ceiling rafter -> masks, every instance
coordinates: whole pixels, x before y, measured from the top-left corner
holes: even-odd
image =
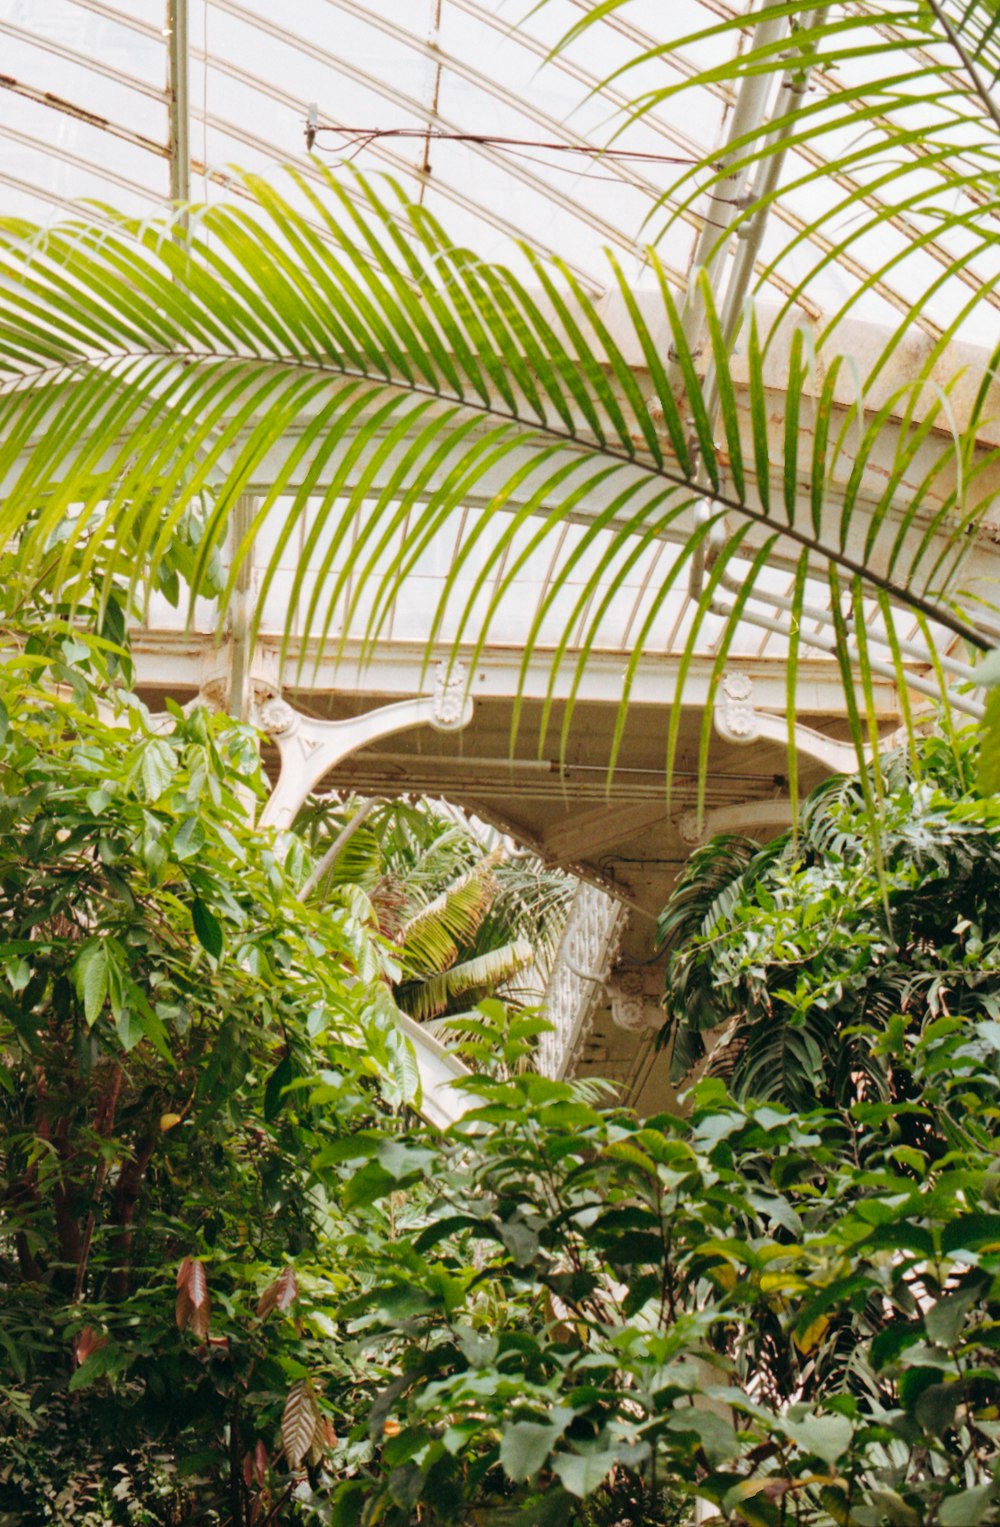
[[[0,19],[0,34],[6,35],[46,53],[87,69],[124,87],[157,101],[166,107],[167,92],[165,87],[160,88],[112,66],[105,61],[90,54],[83,54],[71,47],[37,32],[31,32],[7,19]]]
[[[147,186],[105,166],[99,167],[62,145],[0,123],[0,137],[53,157],[63,163],[83,171],[133,194],[145,198],[150,194]],[[79,205],[73,209],[78,213]]]
[[[163,44],[164,36],[162,28],[108,4],[103,0],[71,0],[77,8],[87,10],[127,29]]]

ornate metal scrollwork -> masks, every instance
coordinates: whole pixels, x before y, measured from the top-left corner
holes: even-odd
[[[431,724],[436,730],[445,731],[459,730],[467,724],[471,714],[472,703],[467,694],[468,682],[466,666],[460,662],[450,663],[443,660],[438,664],[431,720]]]

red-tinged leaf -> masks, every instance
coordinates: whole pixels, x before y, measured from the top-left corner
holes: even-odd
[[[78,1334],[75,1346],[75,1356],[77,1364],[81,1365],[95,1352],[106,1345],[107,1337],[99,1333],[89,1326],[84,1326]]]
[[[211,1309],[211,1303],[206,1294],[203,1303],[193,1307],[189,1322],[189,1328],[204,1342],[208,1337]]]
[[[260,1319],[265,1317],[277,1306],[278,1288],[277,1282],[273,1282],[262,1293],[257,1303],[256,1314]]]
[[[277,1292],[277,1309],[283,1312],[287,1310],[299,1295],[299,1289],[295,1273],[293,1269],[289,1267],[284,1270],[279,1277],[276,1284]]]
[[[191,1261],[188,1273],[186,1286],[192,1303],[196,1309],[207,1303],[209,1299],[204,1265],[199,1261]]]
[[[335,1448],[338,1444],[338,1438],[333,1426],[328,1417],[323,1416],[320,1420],[320,1429],[325,1445],[330,1448]]]
[[[242,1471],[244,1483],[248,1491],[251,1490],[254,1482],[254,1462],[252,1454],[248,1452],[244,1457]]]
[[[299,1295],[299,1289],[293,1268],[286,1268],[273,1283],[266,1288],[258,1300],[256,1311],[258,1317],[263,1318],[275,1309],[285,1313]]]
[[[190,1299],[186,1286],[183,1286],[178,1293],[175,1308],[176,1323],[179,1331],[184,1332],[189,1325],[194,1308]]]
[[[186,1256],[180,1264],[177,1272],[176,1285],[179,1290],[186,1285],[192,1263],[192,1259]]]
[[[313,1397],[308,1381],[298,1381],[290,1390],[284,1406],[281,1425],[282,1442],[289,1468],[295,1470],[310,1451],[317,1426],[317,1416]]]
[[[258,1438],[254,1450],[254,1470],[257,1484],[262,1487],[265,1483],[269,1461],[267,1451],[262,1440]]]

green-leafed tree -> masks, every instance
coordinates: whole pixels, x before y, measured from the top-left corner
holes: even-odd
[[[8,619],[0,691],[0,1514],[2,1522],[262,1522],[308,1466],[318,1479],[333,1434],[323,1388],[335,1358],[327,1303],[352,1280],[325,1251],[337,1210],[336,1178],[313,1168],[314,1157],[339,1139],[379,1120],[390,1138],[405,1133],[405,1104],[416,1101],[414,1059],[394,1020],[389,957],[361,888],[337,887],[318,908],[298,898],[313,861],[299,838],[259,836],[246,822],[247,796],[263,792],[254,733],[199,709],[155,721],[120,681],[128,652],[47,612],[34,624]]]
[[[658,929],[666,959],[664,1036],[675,1082],[706,1069],[724,1078],[737,1096],[776,1099],[795,1109],[820,1104],[848,1107],[860,1097],[897,1105],[905,1129],[907,1108],[920,1102],[894,1072],[879,1038],[899,1013],[920,1028],[943,1016],[979,1013],[1000,1019],[1000,820],[996,798],[971,793],[977,748],[967,736],[958,757],[940,739],[927,740],[918,749],[919,774],[899,752],[884,758],[883,826],[875,839],[867,828],[864,788],[857,778],[831,779],[804,802],[797,829],[762,847],[748,838],[721,837],[696,850],[661,916]]]

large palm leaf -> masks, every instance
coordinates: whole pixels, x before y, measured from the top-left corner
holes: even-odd
[[[927,367],[890,400],[861,392],[838,431],[832,427],[838,360],[828,353],[821,379],[800,336],[792,342],[782,443],[768,433],[765,341],[752,322],[744,358],[750,425],[742,424],[730,368],[731,333],[717,315],[709,282],[695,280],[701,316],[697,343],[685,329],[684,305],[650,249],[653,295],[641,304],[609,255],[608,280],[621,309],[614,326],[568,270],[523,250],[526,280],[456,247],[426,210],[391,187],[346,172],[325,175],[325,195],[300,176],[287,196],[262,181],[247,182],[257,207],[212,207],[194,217],[189,238],[150,224],[7,230],[0,248],[7,301],[0,327],[2,468],[6,490],[0,534],[22,536],[24,576],[66,576],[125,563],[139,581],[162,564],[193,500],[209,496],[212,507],[191,587],[201,590],[240,495],[256,492],[259,509],[230,560],[230,593],[264,525],[275,526],[263,594],[297,533],[305,540],[289,603],[288,632],[302,625],[320,642],[363,612],[370,647],[424,550],[458,510],[472,503],[487,508],[450,570],[428,636],[435,641],[467,567],[478,566],[451,626],[476,652],[531,550],[573,520],[585,527],[527,625],[525,667],[558,593],[576,576],[581,586],[552,668],[570,661],[577,686],[611,594],[651,545],[668,546],[622,682],[623,707],[656,614],[691,579],[691,614],[680,658],[667,754],[676,750],[683,684],[710,617],[722,618],[708,700],[721,677],[739,623],[752,617],[787,637],[790,737],[799,646],[808,641],[838,656],[856,743],[877,735],[870,680],[879,671],[933,695],[965,671],[945,649],[956,640],[970,651],[991,645],[982,581],[963,589],[961,567],[988,495],[987,460],[975,451],[979,409],[959,428]],[[844,35],[859,50],[874,22],[866,12]],[[785,601],[766,580],[775,566],[786,570],[793,591]],[[920,451],[919,490],[899,491]],[[807,51],[822,35],[803,27],[796,46]],[[885,487],[873,497],[865,476],[870,464]],[[907,639],[916,618],[930,655]],[[751,141],[744,156],[766,158],[771,149]],[[704,762],[710,737],[710,703],[701,735]],[[782,67],[776,50],[752,66]],[[897,420],[886,463],[885,422]],[[798,17],[803,6],[765,7]]]

